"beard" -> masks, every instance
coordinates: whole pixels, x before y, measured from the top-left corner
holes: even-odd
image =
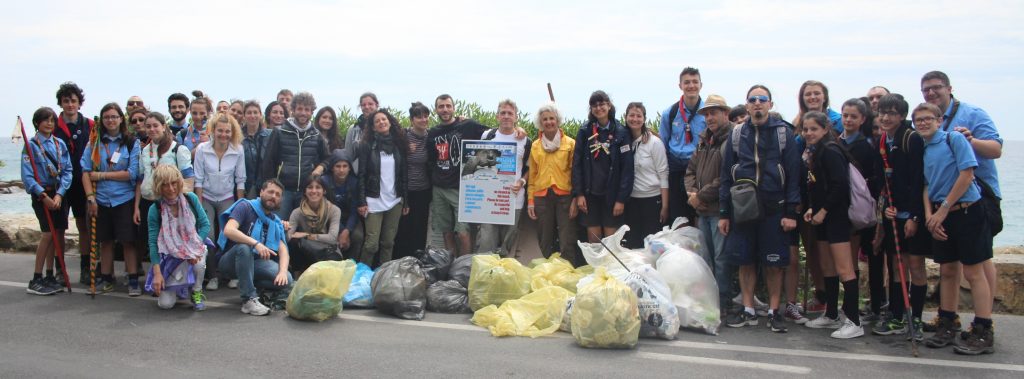
[[[280,202],[275,202],[272,200],[265,199],[261,199],[261,205],[264,211],[269,212],[275,212],[280,209]]]
[[[176,123],[180,123],[184,120],[186,116],[186,112],[171,112],[171,114],[172,120]]]

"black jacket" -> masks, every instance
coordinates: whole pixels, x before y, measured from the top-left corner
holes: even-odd
[[[824,149],[817,153],[813,165],[809,171],[805,209],[810,209],[814,213],[823,208],[830,213],[843,214],[849,209],[850,201],[849,162],[844,154],[841,146],[836,143],[819,144],[818,149]]]
[[[876,152],[876,171],[882,174],[883,181],[887,177],[892,186],[891,191],[894,205],[898,212],[906,211],[910,213],[912,217],[917,217],[922,220],[924,216],[923,203],[924,180],[923,167],[924,141],[911,127],[909,121],[904,120],[902,124],[893,134],[893,142],[890,147],[884,137],[879,143],[887,148],[888,165],[892,168],[891,173],[886,173],[884,161],[880,152]]]
[[[381,188],[381,167],[380,150],[375,141],[368,144],[363,140],[356,144],[355,153],[362,165],[359,175],[359,194],[356,200],[362,205],[366,205],[366,197],[375,198],[380,196]],[[403,151],[396,147],[394,156],[395,176],[395,188],[396,196],[403,198],[406,196],[407,182],[407,151]]]
[[[276,178],[281,181],[286,190],[293,191],[300,190],[302,180],[310,175],[316,166],[323,164],[329,156],[327,145],[318,128],[311,124],[309,128],[304,131],[299,131],[289,119],[279,128],[272,132],[267,143],[266,151],[262,165],[262,179]]]
[[[626,203],[630,197],[634,182],[634,153],[631,148],[632,138],[628,129],[616,120],[610,120],[611,126],[608,155],[610,159],[610,171],[607,176],[605,192],[606,205],[611,206],[616,202]],[[591,140],[593,129],[589,124],[580,127],[576,137],[575,150],[573,156],[572,176],[573,196],[590,195],[595,189],[590,188],[592,171],[592,160],[593,154],[590,150]]]

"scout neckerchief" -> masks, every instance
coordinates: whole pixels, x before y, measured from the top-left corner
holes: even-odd
[[[58,177],[62,168],[61,163],[62,153],[55,141],[50,141],[54,143],[56,154],[55,158],[46,152],[42,144],[46,139],[40,140],[39,134],[37,133],[32,140],[37,146],[37,151],[36,155],[40,157],[39,162],[43,163],[49,175],[54,178]],[[51,134],[51,135],[48,139],[56,138]]]
[[[612,138],[612,134],[610,132],[603,142],[599,135],[599,130],[604,129],[603,127],[599,129],[596,122],[592,124],[592,136],[588,139],[593,140],[590,146],[590,149],[593,154],[593,158],[598,158],[600,152],[603,151],[607,156],[609,153],[610,142]],[[608,125],[611,126],[611,120],[609,120]]]
[[[680,98],[679,105],[679,109],[681,114],[683,118],[684,126],[684,143],[687,145],[691,143],[693,139],[693,136],[690,124],[690,121],[693,115],[691,111],[686,107],[685,102],[685,95]]]

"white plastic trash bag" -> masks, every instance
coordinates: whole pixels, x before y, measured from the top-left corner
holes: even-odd
[[[673,223],[671,227],[666,227],[661,231],[645,238],[645,247],[650,253],[656,257],[664,253],[662,246],[666,243],[672,244],[687,250],[698,254],[706,262],[710,262],[710,257],[708,249],[704,244],[704,240],[702,232],[697,228],[689,226],[683,227],[679,227],[689,221],[685,218],[679,217]],[[660,241],[663,244],[656,244]]]
[[[647,249],[639,249],[635,250],[622,248],[621,241],[629,229],[628,225],[624,225],[613,234],[602,239],[600,243],[588,243],[580,241],[578,244],[588,264],[594,268],[603,267],[607,270],[609,274],[619,279],[623,279],[628,273],[627,269],[632,270],[644,264],[654,265],[657,259],[657,255],[652,253]]]
[[[637,294],[639,314],[641,322],[640,337],[655,337],[670,340],[674,340],[680,327],[679,311],[672,301],[671,290],[661,274],[650,265],[645,264],[628,275],[624,282]]]
[[[667,283],[672,295],[672,301],[678,309],[678,314],[681,327],[688,327],[702,330],[716,336],[721,323],[717,284],[711,270],[701,258],[693,253],[675,245],[658,243],[658,248],[665,250],[657,262],[657,270]]]

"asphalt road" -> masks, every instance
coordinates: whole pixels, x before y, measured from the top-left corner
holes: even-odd
[[[152,297],[127,298],[125,288],[91,299],[79,285],[74,293],[43,297],[25,294],[33,257],[27,254],[0,254],[0,378],[45,377],[292,377],[779,377],[996,377],[1019,378],[1024,374],[1024,316],[996,316],[997,354],[977,357],[957,356],[950,348],[935,350],[921,346],[919,359],[911,357],[908,343],[901,337],[868,336],[846,341],[830,339],[829,332],[792,325],[788,334],[773,334],[762,326],[737,329],[724,328],[718,337],[682,330],[675,341],[643,339],[634,350],[592,350],[578,347],[570,334],[560,332],[545,338],[496,338],[469,322],[470,315],[428,314],[423,321],[402,320],[370,310],[345,309],[339,318],[319,323],[291,320],[282,311],[260,318],[241,314],[237,291],[224,288],[209,294],[209,309],[198,314],[182,303],[171,311],[158,310]]]

